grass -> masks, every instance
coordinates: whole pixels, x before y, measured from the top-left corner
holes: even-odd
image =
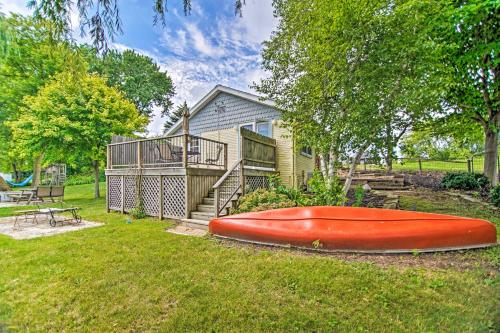
[[[445,161],[435,160],[430,160],[422,159],[420,166],[417,159],[412,160],[406,160],[402,163],[395,161],[393,163],[393,171],[419,171],[421,166],[423,171],[457,172],[468,172],[468,166],[467,159]],[[475,157],[473,161],[473,171],[476,173],[482,173],[483,171],[484,157]],[[373,164],[366,164],[366,170],[382,170],[383,167]],[[362,163],[357,168],[362,171],[365,167]]]
[[[344,261],[335,256],[306,255],[296,252],[225,246],[211,238],[194,238],[165,233],[164,229],[171,224],[148,218],[127,225],[125,216],[115,213],[106,214],[104,199],[92,200],[92,184],[67,187],[66,204],[80,206],[85,219],[104,222],[105,226],[43,238],[19,241],[0,235],[0,331],[25,331],[36,332],[59,331],[97,332],[104,331],[252,331],[314,331],[321,332],[344,331],[378,332],[385,331],[412,332],[486,332],[498,329],[493,318],[498,318],[498,278],[489,274],[480,266],[471,270],[391,267],[383,268],[370,263]],[[409,198],[402,201],[407,208],[417,200],[417,208],[455,211],[452,204],[439,205],[423,198]],[[0,209],[0,216],[12,215],[13,208]],[[488,251],[475,251],[473,256],[482,256]]]

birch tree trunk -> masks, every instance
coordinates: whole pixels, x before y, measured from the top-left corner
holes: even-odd
[[[365,151],[367,147],[363,146],[356,154],[353,158],[347,175],[345,181],[343,188],[343,191],[346,196],[348,194],[347,193],[351,186],[352,181],[356,168],[360,161],[361,157]]]

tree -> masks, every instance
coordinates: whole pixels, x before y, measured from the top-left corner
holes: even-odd
[[[137,53],[131,50],[127,50],[122,53],[115,50],[111,50],[104,55],[97,54],[95,50],[83,45],[80,49],[84,55],[89,65],[89,73],[96,73],[107,77],[109,86],[115,86],[124,93],[126,98],[133,102],[140,114],[151,117],[155,108],[159,109],[162,116],[167,116],[173,104],[171,99],[174,95],[175,90],[171,79],[166,71],[162,71],[158,65],[149,57]]]
[[[498,181],[498,173],[497,168],[500,127],[500,96],[499,87],[500,65],[500,6],[498,1],[486,0],[454,1],[455,6],[447,12],[449,16],[447,42],[441,45],[446,63],[454,70],[450,80],[447,101],[452,109],[457,113],[463,116],[464,121],[474,120],[483,130],[485,152],[484,167],[484,173],[494,186]]]
[[[393,141],[394,134],[381,135],[388,126],[393,130],[394,119],[404,116],[410,120],[417,116],[417,107],[404,100],[417,93],[424,84],[422,77],[426,72],[421,62],[409,60],[409,56],[421,54],[423,50],[407,50],[405,46],[397,43],[411,43],[415,29],[408,20],[418,14],[407,15],[411,10],[405,6],[412,1],[371,1],[367,0],[347,2],[320,0],[311,1],[289,0],[278,0],[274,2],[276,15],[280,18],[278,27],[269,41],[265,42],[263,67],[272,74],[258,85],[258,90],[274,100],[282,111],[285,124],[292,130],[299,144],[312,146],[319,153],[321,170],[324,178],[331,187],[339,163],[349,164],[349,169],[344,186],[344,192],[349,189],[354,172],[361,157],[370,146],[383,147],[388,136]]]
[[[171,114],[164,124],[163,132],[165,133],[176,123],[181,119],[186,111],[189,112],[189,108],[186,101],[185,101],[180,105],[179,105],[175,111]]]
[[[87,30],[90,32],[94,47],[98,50],[107,50],[108,39],[113,40],[115,35],[122,32],[119,11],[118,0],[98,0],[96,1],[84,0],[75,2],[79,14],[81,30],[83,35]],[[36,16],[42,17],[54,21],[57,26],[59,31],[67,35],[70,33],[70,20],[74,0],[30,0],[27,6],[34,8]],[[153,21],[156,25],[159,21],[164,25],[166,24],[167,0],[151,0],[155,14]],[[242,15],[242,7],[246,0],[234,0],[235,15]],[[189,15],[191,11],[191,0],[183,0],[183,9],[185,15]],[[89,10],[95,11],[89,16]]]
[[[38,185],[41,165],[43,155],[26,155],[24,160],[20,159],[18,154],[13,153],[13,148],[10,129],[5,122],[17,120],[18,111],[23,105],[23,97],[35,94],[54,74],[64,70],[71,71],[79,71],[85,66],[81,59],[73,52],[71,44],[67,43],[61,34],[57,33],[52,22],[44,20],[38,20],[13,14],[7,17],[0,15],[0,34],[2,38],[2,55],[0,59],[0,162],[3,169],[12,167],[16,175],[19,166],[29,162],[33,162],[34,176],[33,184]]]
[[[385,79],[380,85],[380,104],[383,109],[384,128],[378,135],[382,144],[382,150],[388,173],[392,171],[392,164],[399,141],[405,134],[442,111],[441,101],[444,94],[445,79],[443,77],[447,70],[440,61],[440,55],[433,42],[429,40],[428,35],[431,28],[429,18],[434,18],[441,15],[442,5],[433,1],[411,0],[395,1],[391,13],[386,18],[384,41],[385,48],[381,47],[379,52],[380,66],[386,70]],[[392,6],[390,1],[387,6]]]
[[[95,198],[99,197],[99,166],[105,160],[106,152],[106,145],[111,142],[112,134],[130,135],[136,131],[143,131],[148,119],[138,114],[133,104],[124,98],[123,94],[115,88],[107,85],[106,80],[96,75],[83,74],[79,76],[64,72],[58,74],[35,95],[25,97],[18,119],[8,123],[13,133],[13,139],[20,154],[39,154],[44,153],[50,156],[57,156],[69,159],[80,157],[85,157],[93,166],[95,177]]]

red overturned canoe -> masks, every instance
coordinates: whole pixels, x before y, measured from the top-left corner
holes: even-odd
[[[366,208],[316,206],[279,209],[260,212],[239,214],[213,219],[209,224],[209,231],[216,236],[255,243],[318,249],[332,251],[385,253],[383,252],[442,251],[485,247],[496,245],[496,227],[491,223],[484,220],[446,215],[407,211]]]

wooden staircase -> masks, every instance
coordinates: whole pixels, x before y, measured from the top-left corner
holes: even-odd
[[[190,213],[190,218],[181,220],[182,224],[187,227],[208,230],[208,224],[215,216],[215,204],[214,191],[215,190],[211,189],[205,198],[204,197],[201,203],[197,205],[197,210]],[[230,209],[236,207],[237,200],[238,200],[241,194],[239,191],[231,200],[230,203],[225,206],[222,211],[219,215],[224,216],[228,214]]]
[[[352,186],[368,184],[372,190],[406,190],[410,188],[409,186],[405,186],[404,181],[404,176],[395,174],[391,175],[387,175],[371,173],[356,173],[352,180]],[[341,176],[341,181],[345,180]]]

